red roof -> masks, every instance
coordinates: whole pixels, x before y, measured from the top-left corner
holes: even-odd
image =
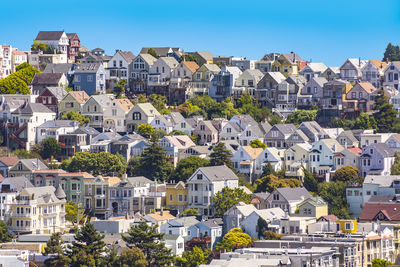
[[[14,166],[19,160],[19,158],[15,156],[10,156],[12,157],[0,157],[0,161],[4,163],[5,165],[10,166]]]
[[[317,221],[327,221],[334,222],[338,220],[337,216],[336,216],[332,214],[328,215],[319,217]]]
[[[369,221],[376,220],[376,219],[388,221],[400,221],[400,203],[365,203],[364,207],[360,216],[360,220]],[[379,218],[377,215],[382,214],[383,218]]]
[[[362,149],[358,147],[351,147],[346,149],[356,155],[361,155],[362,151]]]

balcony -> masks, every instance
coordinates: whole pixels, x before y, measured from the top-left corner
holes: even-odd
[[[30,213],[22,213],[24,214],[18,213],[10,213],[6,215],[6,217],[13,218],[29,218],[33,215]]]

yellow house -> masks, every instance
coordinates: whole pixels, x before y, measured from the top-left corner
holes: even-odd
[[[287,77],[291,75],[298,75],[300,70],[301,70],[301,64],[302,60],[299,55],[296,54],[292,52],[289,54],[281,54],[278,58],[278,59],[273,62],[272,67],[273,71],[277,72],[281,72],[285,77]]]
[[[174,209],[176,209],[180,212],[181,212],[185,209],[188,204],[188,189],[184,183],[184,182],[181,181],[176,184],[168,184],[166,187],[166,203],[167,207]]]
[[[12,201],[11,206],[10,213],[5,215],[5,218],[10,230],[19,233],[48,234],[65,230],[65,194],[60,185],[57,189],[52,186],[44,186],[42,187],[32,187],[23,189],[19,195]]]
[[[337,229],[343,232],[344,233],[357,233],[357,221],[355,220],[348,220],[342,219],[344,220],[338,220],[336,221],[337,225]]]
[[[320,197],[313,197],[305,200],[298,205],[298,215],[301,216],[319,218],[322,216],[324,216],[328,215],[328,206],[326,202]]]

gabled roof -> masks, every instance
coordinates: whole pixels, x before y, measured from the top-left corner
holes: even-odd
[[[310,62],[305,66],[307,66],[314,72],[319,72],[323,73],[327,68],[327,67],[324,63],[320,62],[316,63],[318,62]]]
[[[280,83],[286,79],[286,77],[280,72],[268,72],[264,75],[266,76],[267,75],[271,77],[275,82],[279,84]]]
[[[22,191],[25,188],[34,187],[34,185],[24,176],[18,176],[16,177],[8,177],[4,179],[2,183],[6,182],[12,185],[16,190],[18,192]],[[1,189],[1,184],[0,187]]]
[[[205,175],[212,181],[219,181],[234,180],[238,180],[238,178],[236,175],[231,169],[224,165],[219,166],[201,167],[198,170],[202,172]]]
[[[358,147],[349,147],[351,148],[347,148],[347,150],[358,156],[360,156],[362,152],[362,149]]]
[[[312,197],[312,195],[303,187],[299,187],[295,188],[276,188],[275,190],[281,194],[288,202],[295,201],[302,201]]]
[[[304,204],[308,203],[316,207],[325,206],[327,206],[327,204],[321,197],[317,196],[318,197],[312,197],[305,200],[303,202],[299,204],[299,206]]]
[[[118,50],[117,53],[119,53],[125,60],[128,64],[132,61],[135,57],[133,53],[129,51],[124,51]]]
[[[0,162],[1,162],[8,166],[12,166],[16,164],[19,160],[19,158],[15,156],[11,156],[7,157],[0,157]]]
[[[139,103],[135,105],[136,108],[136,106],[138,107],[144,112],[146,116],[153,116],[160,115],[160,114],[154,106],[150,103]]]
[[[161,57],[165,57],[170,52],[174,50],[170,47],[143,47],[140,52],[140,54],[146,54],[150,48],[154,50],[157,55],[157,56]]]
[[[179,64],[177,60],[173,57],[161,57],[157,60],[161,60],[162,61],[172,69],[175,69],[178,65]]]
[[[68,63],[57,63],[59,64],[48,63],[45,68],[43,72],[44,73],[62,73],[67,74],[71,69],[74,64]]]
[[[154,63],[155,62],[157,61],[157,58],[156,58],[151,55],[146,53],[147,54],[141,54],[137,55],[139,56],[150,66],[152,66]]]
[[[125,99],[114,99],[114,102],[120,106],[125,112],[129,111],[129,110],[134,107],[133,106],[132,102],[128,99],[124,98]]]
[[[39,41],[42,40],[60,40],[64,32],[65,31],[40,31],[36,37],[35,40]]]
[[[276,125],[272,126],[271,130],[273,129],[277,129],[279,131],[283,134],[286,135],[290,135],[295,132],[297,130],[295,125],[293,124],[274,124]]]
[[[369,60],[369,64],[370,63],[375,66],[378,70],[382,71],[387,67],[388,63],[384,61],[376,60]]]
[[[73,133],[78,134],[87,134],[92,136],[96,136],[101,133],[100,132],[93,128],[88,126],[85,126],[81,127],[74,131]]]
[[[219,65],[213,64],[204,64],[201,66],[205,68],[209,71],[216,73],[220,72],[222,70],[217,66]]]
[[[36,73],[32,80],[31,85],[54,85],[58,86],[59,82],[63,75],[63,73]]]
[[[145,215],[145,217],[147,216],[157,221],[160,221],[173,219],[176,217],[169,213],[171,212],[167,210],[163,210],[165,211],[160,211],[152,213]]]
[[[55,194],[56,188],[53,186],[44,186],[40,187],[32,187],[26,188],[23,190],[33,197],[33,199],[36,199],[39,204],[42,204],[52,202],[56,202],[60,201]]]
[[[166,136],[162,137],[164,138],[177,148],[180,149],[185,149],[189,147],[195,146],[195,144],[188,135],[176,135],[174,136]]]
[[[75,74],[82,73],[97,73],[97,72],[101,65],[100,63],[80,63],[79,65],[78,63],[75,69]]]
[[[185,120],[185,119],[182,115],[181,113],[177,112],[171,112],[167,114],[171,119],[174,125],[175,124],[176,124],[181,122]]]
[[[360,216],[360,220],[373,221],[378,220],[377,215],[381,213],[383,214],[385,218],[384,220],[387,221],[399,221],[400,219],[400,203],[365,203],[362,212]]]
[[[212,61],[214,57],[212,53],[208,51],[196,51],[196,53],[206,61]]]
[[[250,146],[242,146],[243,150],[245,150],[249,155],[252,159],[254,159],[258,158],[258,156],[265,150],[262,148],[254,148]]]
[[[133,177],[128,177],[126,178],[129,182],[130,183],[135,187],[142,187],[148,184],[150,184],[154,183],[153,181],[143,176],[137,176]]]
[[[39,128],[53,128],[70,127],[75,127],[80,124],[79,123],[78,121],[66,120],[49,120],[40,125]]]
[[[71,91],[67,94],[69,94],[73,97],[81,104],[83,104],[90,98],[88,94],[84,91]]]
[[[40,160],[36,158],[31,158],[33,159],[20,159],[19,162],[20,162],[24,165],[29,169],[33,171],[33,170],[44,169],[48,169],[48,167]],[[16,164],[18,164],[17,162]]]
[[[359,86],[363,89],[368,93],[370,94],[378,89],[374,87],[371,83],[367,81],[362,81],[364,82],[359,82],[358,84],[353,87],[353,88],[357,86]]]
[[[340,68],[340,69],[348,62],[349,62],[355,67],[358,69],[360,69],[367,64],[368,61],[367,60],[363,60],[355,58],[348,58],[343,64]]]
[[[217,228],[222,227],[223,223],[223,219],[221,218],[213,218],[215,219],[210,219],[203,221],[202,221],[197,224],[202,224],[206,226],[206,227],[213,228]]]
[[[320,87],[324,87],[323,86],[327,81],[325,77],[314,77],[310,80],[314,80]]]
[[[12,114],[24,114],[43,113],[55,113],[52,111],[44,105],[40,103],[31,103],[27,102],[29,103],[24,103],[24,104],[14,111],[13,110]]]
[[[47,87],[46,87],[48,91],[60,101],[64,98],[67,94],[66,90],[62,87],[53,87],[49,86]]]
[[[182,64],[186,66],[193,74],[199,67],[197,63],[193,61],[183,61]]]
[[[108,107],[111,105],[111,100],[110,96],[103,94],[99,94],[101,95],[93,95],[89,98],[91,98],[96,101],[99,105],[103,107],[103,108]]]
[[[336,222],[338,220],[337,216],[336,216],[332,214],[329,215],[323,216],[322,216],[317,219],[317,222],[321,221],[325,221]]]
[[[78,34],[74,33],[68,33],[66,34],[69,39],[73,38]]]
[[[189,227],[198,223],[199,223],[199,220],[196,219],[196,216],[185,216],[187,217],[183,217],[176,219],[175,219],[169,222],[169,224],[173,226],[177,224],[180,226],[187,227]]]
[[[375,143],[370,145],[371,146],[375,147],[377,151],[383,155],[385,157],[394,157],[394,151],[385,143]]]
[[[290,53],[288,54],[281,54],[285,59],[286,57],[286,60],[292,63],[297,63],[303,60],[301,58],[298,54],[294,53]]]
[[[280,208],[276,207],[278,208],[273,208],[256,210],[255,213],[257,213],[259,217],[260,217],[266,221],[269,222],[274,220],[278,220],[284,217],[285,216],[285,212]]]
[[[256,211],[257,209],[254,205],[250,204],[246,204],[242,202],[239,202],[239,203],[230,208],[229,210],[225,212],[225,215],[229,214],[232,210],[236,209],[245,217],[249,216],[252,212]]]

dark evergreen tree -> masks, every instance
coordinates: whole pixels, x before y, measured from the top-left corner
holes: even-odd
[[[59,233],[54,233],[49,237],[51,238],[47,241],[47,245],[43,254],[45,256],[49,256],[49,258],[44,261],[45,266],[60,267],[68,266],[68,265],[70,261],[69,257],[66,256],[63,247],[64,242],[62,239],[62,233],[58,232]]]
[[[121,253],[120,260],[121,266],[138,267],[144,267],[148,266],[148,263],[143,252],[138,248],[137,247],[134,247],[130,248],[125,248]],[[114,266],[116,265],[112,265],[110,266]]]
[[[226,147],[224,143],[222,142],[219,143],[213,147],[213,150],[210,155],[210,165],[212,166],[216,166],[225,165],[230,168],[233,168],[233,164],[231,160],[232,154]]]
[[[318,183],[316,179],[314,177],[311,172],[310,172],[304,168],[303,169],[304,177],[303,182],[304,180],[303,184],[306,189],[311,192],[317,192],[318,190]]]
[[[4,221],[0,221],[0,242],[7,242],[11,240],[11,236],[8,231],[8,227],[6,223]]]
[[[383,61],[399,61],[400,59],[400,50],[399,46],[395,46],[390,43],[389,42],[384,53]]]
[[[94,260],[97,267],[102,263],[101,255],[105,250],[105,243],[103,240],[104,236],[97,232],[93,225],[88,221],[75,235],[75,239],[72,243],[71,251],[72,265],[75,266],[87,265],[79,261],[86,257],[81,253],[83,252],[87,255],[90,255]],[[92,261],[88,257],[88,260]]]
[[[173,257],[170,250],[166,248],[163,239],[164,234],[158,233],[157,229],[157,225],[149,226],[146,222],[142,221],[138,224],[140,225],[133,226],[128,233],[128,235],[122,235],[122,239],[127,243],[129,247],[136,247],[140,249],[144,254],[149,266],[167,266],[171,265],[173,261]]]
[[[394,128],[396,123],[398,123],[397,112],[393,107],[393,105],[389,103],[388,99],[384,94],[384,90],[379,90],[378,95],[375,99],[374,109],[378,111],[373,114],[373,115],[375,119],[378,129],[379,132],[388,133],[386,132],[391,132],[393,128]]]

